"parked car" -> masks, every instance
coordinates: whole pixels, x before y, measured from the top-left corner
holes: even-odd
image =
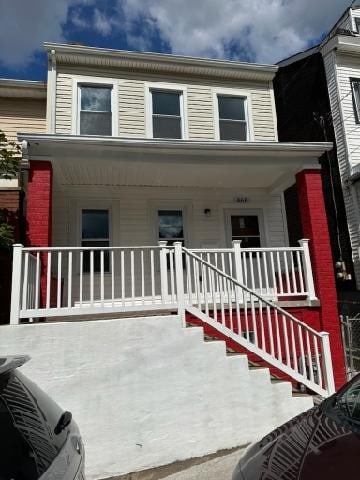
[[[48,480],[56,478],[58,480],[82,480],[84,476],[84,450],[79,430],[70,412],[64,411],[47,395],[35,384],[19,371],[19,367],[30,359],[26,356],[0,357],[0,480]]]
[[[359,479],[360,437],[360,375],[358,375],[335,394],[322,402],[319,406],[313,408],[289,421],[266,436],[259,442],[249,447],[240,460],[233,474],[233,480],[336,480],[341,479],[348,480]]]

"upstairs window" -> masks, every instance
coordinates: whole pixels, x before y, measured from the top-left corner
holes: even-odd
[[[112,87],[108,86],[99,86],[81,85],[79,88],[79,133],[83,135],[112,136],[112,110],[111,105]]]
[[[360,33],[360,18],[358,17],[359,18],[355,18],[355,22],[356,30],[357,33]]]
[[[179,139],[183,138],[182,113],[182,92],[159,90],[151,90],[152,100],[152,126],[153,138],[164,138]]]
[[[223,95],[218,95],[219,129],[219,136],[220,140],[246,141],[248,137],[247,132],[246,108],[245,107],[246,99],[243,97]]]
[[[355,117],[355,121],[356,123],[360,123],[360,80],[358,79],[351,79],[351,83],[353,100],[354,111]]]
[[[82,209],[82,229],[81,246],[86,247],[109,247],[110,243],[109,232],[109,210]],[[100,250],[94,250],[93,259],[94,257],[94,272],[101,272],[101,257]],[[90,272],[91,268],[90,267],[90,250],[85,250],[83,257],[83,272]],[[104,271],[109,272],[109,251],[104,251]]]

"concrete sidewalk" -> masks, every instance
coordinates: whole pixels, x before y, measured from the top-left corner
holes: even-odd
[[[233,471],[241,456],[243,450],[241,449],[226,455],[212,459],[201,464],[193,466],[188,469],[180,471],[169,476],[163,477],[163,480],[231,480]]]
[[[105,480],[198,480],[231,480],[232,473],[246,446],[244,446],[225,451],[221,451],[201,458],[195,458],[173,463],[173,464],[160,467],[140,472],[135,472],[120,476],[109,478]]]

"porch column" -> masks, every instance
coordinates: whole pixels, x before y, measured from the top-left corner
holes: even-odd
[[[330,333],[330,343],[336,388],[340,387],[346,381],[344,359],[339,317],[337,305],[337,296],[333,260],[332,255],[322,187],[321,171],[317,169],[300,171],[296,176],[296,182],[301,222],[304,237],[310,240],[309,245],[313,270],[316,294],[320,301],[320,329]]]
[[[48,161],[42,161],[30,160],[30,167],[27,190],[26,238],[27,246],[35,246],[42,247],[51,246],[52,236],[52,164]],[[44,306],[46,299],[46,282],[47,260],[47,254],[41,255],[41,279],[40,283],[41,295],[41,305]]]

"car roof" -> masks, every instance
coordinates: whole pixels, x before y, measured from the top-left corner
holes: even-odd
[[[30,356],[26,355],[13,355],[9,356],[6,356],[0,357],[0,375],[6,374],[7,373],[16,368],[21,366],[25,363],[30,360]]]

